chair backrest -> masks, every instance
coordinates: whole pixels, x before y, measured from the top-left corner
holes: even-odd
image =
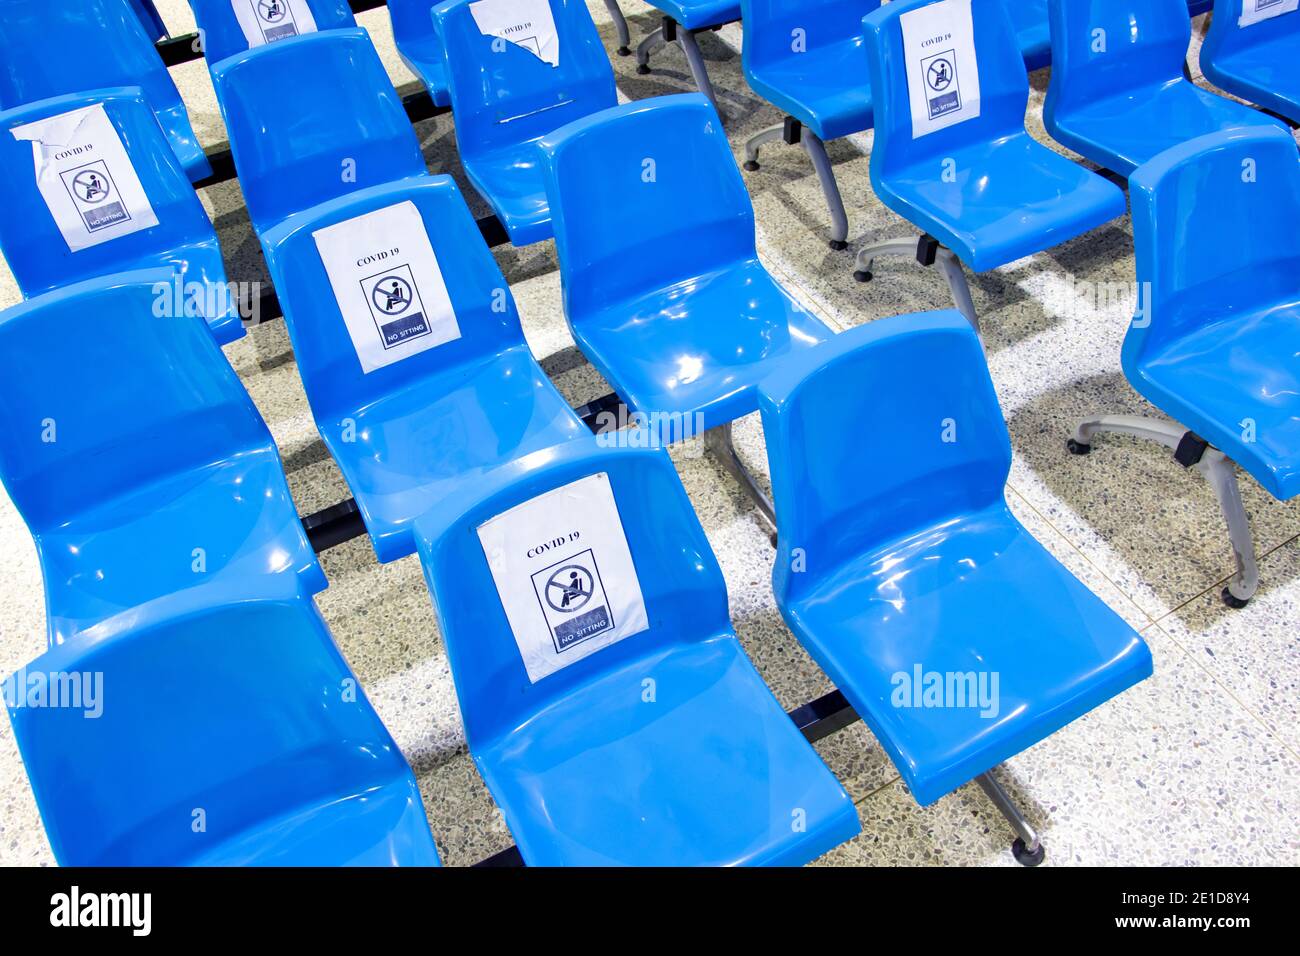
[[[642,292],[654,290],[742,261],[756,258],[753,209],[718,113],[699,93],[652,98],[615,107],[577,121],[543,138],[540,144],[546,167],[547,191],[554,224],[566,312],[571,321]]]
[[[89,277],[147,267],[187,267],[183,247],[205,246],[219,263],[216,234],[202,205],[139,88],[115,88],[53,98],[0,113],[0,165],[7,173],[0,182],[0,248],[25,296],[30,297]],[[189,262],[189,279],[200,279],[203,265]],[[83,184],[99,191],[92,196]]]
[[[293,343],[296,362],[314,412],[319,419],[350,414],[381,397],[431,375],[525,342],[512,294],[452,178],[441,176],[400,182],[334,200],[267,233],[264,242]],[[386,310],[385,292],[394,276],[403,301]],[[423,328],[412,338],[406,316],[418,313]],[[404,324],[388,337],[382,333],[400,318]],[[356,331],[350,331],[339,301],[343,301]],[[364,370],[372,361],[388,363]]]
[[[499,473],[484,486],[466,487],[437,511],[416,522],[419,553],[438,613],[471,750],[491,744],[551,703],[578,693],[586,683],[655,652],[730,632],[726,590],[721,571],[670,460],[661,449],[600,448],[592,441],[575,441],[526,458],[508,474]],[[531,681],[520,647],[535,648],[535,641],[552,642],[534,658],[557,670]],[[566,614],[560,599],[575,572],[579,577],[579,613]],[[486,554],[491,542],[504,540],[501,577],[495,580]],[[502,598],[519,610],[520,631],[514,632]],[[614,633],[620,638],[600,647]]]
[[[38,532],[126,492],[172,475],[239,455],[276,454],[270,434],[244,388],[199,317],[166,317],[172,281],[169,271],[151,270],[92,279],[42,296],[0,313],[0,416],[6,424],[0,440],[0,478],[31,529]]]
[[[760,385],[760,403],[779,529],[779,549],[774,568],[774,588],[780,604],[793,600],[849,558],[867,553],[966,513],[1001,502],[1011,460],[1010,440],[978,338],[958,312],[945,310],[883,319],[852,329],[790,359]]]
[[[286,217],[317,204],[365,187],[428,173],[416,135],[367,33],[361,28],[323,31],[233,55],[213,66],[212,74],[250,216],[259,234]]]
[[[129,0],[0,0],[0,108],[8,109],[53,97],[116,86],[139,86],[160,120],[190,176],[206,175],[209,170],[192,131],[180,94]]]
[[[759,0],[742,0],[741,7],[744,30],[742,56],[746,70],[790,59],[794,55],[862,35],[862,18],[880,7],[881,0]],[[864,55],[858,82],[866,84],[866,61]],[[853,82],[851,78],[844,78],[846,82]]]
[[[582,0],[448,0],[434,7],[432,15],[444,52],[458,147],[463,155],[470,157],[533,140],[575,119],[618,103],[613,71],[587,7]]]
[[[410,770],[340,655],[312,602],[306,599],[282,602],[250,601],[169,620],[138,630],[88,632],[52,649],[16,673],[9,715],[55,856],[64,865],[180,865],[251,827],[308,806],[361,793]],[[41,674],[63,706],[29,706],[23,693]]]
[[[1185,0],[1049,0],[1053,68],[1048,93],[1051,108],[1067,111],[1134,89],[1181,80],[1191,37],[1190,18]]]
[[[434,42],[437,35],[431,12],[436,5],[435,0],[388,0],[386,5],[390,16],[394,37],[399,47],[404,43],[413,41]]]
[[[1215,0],[1213,16],[1200,53],[1202,63],[1213,60],[1222,55],[1227,55],[1287,37],[1300,38],[1300,10],[1282,0]]]
[[[986,143],[1011,135],[1024,134],[1024,120],[1028,99],[1028,77],[1015,32],[1001,0],[892,0],[864,19],[864,27],[875,113],[875,132],[871,161],[873,183],[917,162],[950,155],[950,151],[967,145]],[[910,63],[904,47],[904,17],[910,25],[932,18],[936,35],[961,34],[968,10],[978,81],[978,115],[974,115],[973,84],[966,64],[952,62],[961,50],[954,44],[929,42],[918,26]],[[919,96],[925,105],[924,121],[914,120],[909,69],[919,90],[930,90],[931,76],[941,91]],[[930,123],[953,122],[945,127],[925,131]]]
[[[1203,327],[1261,306],[1296,301],[1300,291],[1300,169],[1294,140],[1282,129],[1259,126],[1224,131],[1192,139],[1153,158],[1129,178],[1140,309],[1123,342],[1123,365],[1130,376],[1147,357],[1157,354],[1171,342]]]
[[[232,55],[281,40],[328,29],[355,28],[356,23],[347,0],[189,0],[201,36],[205,59],[212,65]]]

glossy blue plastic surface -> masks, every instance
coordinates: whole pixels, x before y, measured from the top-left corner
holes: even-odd
[[[491,205],[517,247],[552,237],[552,218],[537,144],[540,138],[570,122],[618,103],[612,68],[584,0],[548,0],[559,40],[559,65],[555,68],[524,48],[481,33],[469,9],[474,0],[448,0],[433,9],[433,19],[444,47],[457,142],[464,168],[475,188]]]
[[[84,279],[118,272],[161,267],[174,270],[180,282],[196,284],[197,296],[179,295],[180,303],[205,317],[218,344],[226,344],[245,335],[235,298],[228,294],[227,278],[215,230],[139,88],[117,88],[52,98],[0,114],[0,241],[0,248],[25,298],[32,297]],[[10,131],[16,127],[95,104],[102,104],[128,155],[159,221],[159,225],[74,252],[70,250],[37,187],[32,142],[16,140]]]
[[[679,24],[689,29],[699,29],[732,22],[741,19],[741,7],[738,0],[652,0],[646,0],[654,7],[671,17]]]
[[[746,79],[753,90],[786,113],[812,129],[823,141],[870,129],[872,121],[872,98],[868,80],[866,55],[862,48],[862,16],[880,7],[880,0],[741,0],[744,29],[742,60]],[[802,38],[797,50],[793,38]]]
[[[1245,0],[1218,0],[1214,17],[1200,52],[1200,65],[1205,77],[1222,89],[1300,123],[1300,12],[1294,11],[1244,27],[1238,26]]]
[[[1122,354],[1124,372],[1134,388],[1156,406],[1236,461],[1275,497],[1285,500],[1300,494],[1300,236],[1300,165],[1291,135],[1266,127],[1207,135],[1167,151],[1145,165],[1130,179],[1138,283],[1146,294],[1148,307],[1127,333]],[[1247,168],[1255,178],[1243,182]]]
[[[211,168],[193,130],[179,93],[130,0],[0,0],[0,109],[10,109],[44,99],[110,87],[141,86],[188,177],[195,181],[211,175]]]
[[[231,0],[189,0],[197,25],[203,36],[203,53],[210,67],[230,56],[250,50],[250,45],[235,14]],[[356,23],[347,0],[305,0],[319,31],[342,28],[356,28]],[[280,84],[276,92],[282,94],[286,84]],[[251,0],[239,0],[247,4]]]
[[[430,14],[435,0],[388,0],[387,7],[398,52],[407,67],[420,79],[436,105],[445,107],[450,102],[447,76],[442,45]]]
[[[168,33],[166,25],[152,0],[132,0],[138,18],[150,37],[156,40],[166,37]]]
[[[1199,88],[1183,75],[1191,36],[1191,26],[1183,0],[1050,0],[1053,68],[1044,107],[1044,125],[1055,140],[1105,168],[1126,176],[1160,152],[1194,137],[1220,130],[1260,124],[1283,125],[1255,110]],[[1094,52],[1096,30],[1106,31],[1105,52]]]
[[[0,445],[0,478],[36,540],[44,578],[50,642],[55,643],[114,616],[142,626],[176,605],[208,607],[254,596],[292,596],[317,592],[327,585],[294,507],[275,445],[257,410],[199,318],[155,316],[156,285],[168,286],[170,273],[158,269],[88,280],[0,312],[0,417],[7,423]]]
[[[297,364],[320,434],[342,470],[361,511],[380,561],[389,561],[415,552],[411,523],[462,483],[478,483],[487,471],[554,444],[592,436],[539,367],[525,343],[514,301],[453,180],[444,176],[371,188],[311,209],[263,237],[272,276],[285,314]],[[312,234],[319,229],[404,202],[414,203],[422,218],[456,314],[461,338],[366,373],[362,370]]]
[[[250,217],[259,235],[292,214],[369,186],[428,174],[418,139],[399,98],[365,30],[359,28],[333,30],[287,39],[226,58],[212,67],[212,75]]]
[[[1001,0],[972,0],[972,17],[981,96],[981,115],[913,140],[899,16],[933,0],[893,0],[865,19],[864,27],[875,105],[875,134],[869,169],[874,192],[885,205],[940,241],[977,272],[986,271],[1064,242],[1124,214],[1126,204],[1121,189],[1033,140],[1023,127],[1028,99],[1028,78],[1015,34]]]
[[[822,322],[801,307],[757,260],[752,206],[716,111],[701,94],[681,94],[629,103],[578,121],[542,139],[567,319],[578,346],[635,413],[702,414],[704,429],[725,423],[756,410],[755,384],[778,361],[833,334]],[[650,149],[655,144],[672,144],[672,149]]]
[[[594,447],[572,443],[522,462],[488,489],[465,486],[437,512],[417,522],[421,558],[439,616],[471,752],[528,865],[800,865],[857,834],[858,817],[849,798],[764,685],[733,634],[722,573],[670,461],[662,450]],[[483,522],[540,494],[602,471],[607,473],[646,606],[650,627],[530,684],[475,529]],[[790,823],[800,808],[807,825],[802,833]],[[646,681],[653,681],[655,701],[644,701]]]
[[[1015,31],[1026,69],[1030,72],[1051,65],[1051,47],[1047,0],[1002,0]]]
[[[104,866],[173,865],[438,865],[438,858],[413,774],[340,655],[311,599],[239,602],[134,627],[97,629],[49,651],[17,674],[67,674],[88,683],[99,675],[101,713],[89,720],[82,708],[9,706],[10,719],[56,859],[63,865]]]
[[[840,688],[893,759],[916,800],[925,806],[1151,674],[1151,656],[1140,637],[1047,552],[1015,519],[1003,498],[1012,450],[978,338],[959,312],[945,311],[883,319],[850,330],[791,360],[762,385],[762,413],[780,535],[772,586],[789,627]],[[970,674],[985,681],[991,706],[916,706],[917,697],[894,694],[919,668],[924,675]]]

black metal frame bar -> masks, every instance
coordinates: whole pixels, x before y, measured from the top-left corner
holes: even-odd
[[[364,535],[367,530],[354,497],[301,518],[309,542],[318,553]],[[788,715],[809,742],[816,742],[856,722],[860,717],[838,689],[791,711]],[[159,54],[168,67],[203,58],[198,33],[191,33],[157,42]],[[198,189],[236,179],[237,173],[229,147],[212,151],[208,156],[214,175],[193,184]],[[403,106],[413,124],[449,112],[449,108],[435,106],[426,90],[403,97]],[[623,402],[611,392],[576,409],[576,413],[594,432],[597,418],[603,413],[618,410]],[[504,226],[495,215],[476,220],[480,231],[489,248],[507,244],[509,238]],[[474,864],[477,868],[507,868],[525,866],[517,846],[511,846]],[[282,317],[283,313],[275,290],[268,287],[261,292],[258,305],[260,322]],[[386,0],[349,0],[355,14],[387,5]]]

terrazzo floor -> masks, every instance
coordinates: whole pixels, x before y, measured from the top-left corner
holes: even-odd
[[[1233,564],[1215,499],[1201,477],[1177,467],[1163,448],[1108,436],[1088,458],[1073,458],[1062,447],[1078,417],[1096,411],[1154,413],[1127,385],[1119,368],[1120,343],[1133,311],[1134,266],[1129,222],[1125,218],[1057,248],[971,280],[991,367],[1015,448],[1008,498],[1015,514],[1050,551],[1144,636],[1155,658],[1154,676],[1005,764],[997,774],[1042,834],[1049,864],[1297,864],[1300,854],[1300,504],[1280,505],[1243,474],[1242,487],[1260,557],[1262,588],[1247,610],[1231,612],[1217,599]],[[414,768],[444,863],[470,864],[508,846],[512,839],[465,749],[450,673],[416,557],[380,566],[363,537],[325,552],[321,559],[331,585],[317,599],[340,647]],[[773,273],[827,322],[840,329],[899,313],[949,306],[940,276],[904,259],[881,261],[871,284],[852,279],[852,252],[868,241],[909,234],[909,227],[875,200],[868,182],[868,133],[830,144],[830,154],[850,215],[850,250],[835,253],[826,246],[827,217],[817,181],[803,152],[778,143],[765,149],[761,171],[745,174],[757,215],[760,254]],[[854,796],[864,833],[819,860],[824,865],[1015,865],[1008,850],[1011,832],[979,788],[970,784],[923,810],[916,805],[878,744],[860,723],[817,743],[818,750]],[[736,633],[777,698],[789,710],[832,688],[784,625],[769,589],[773,553],[759,516],[712,460],[678,451],[673,459],[725,572]],[[306,514],[349,497],[341,476],[316,435],[282,322],[270,322],[225,349],[280,445],[299,512]],[[554,245],[495,250],[516,297],[529,343],[564,395],[576,406],[611,391],[574,347],[563,319]],[[12,672],[44,650],[44,609],[36,551],[18,514],[0,493],[0,675]],[[0,864],[53,864],[8,722],[0,722]],[[750,92],[741,74],[739,25],[699,39],[737,157],[747,135],[780,121],[782,114]],[[266,281],[266,272],[235,181],[203,190],[234,281]],[[657,52],[650,76],[637,76],[633,59],[614,56],[615,32],[602,2],[590,2],[626,100],[694,89],[677,48]],[[204,64],[195,61],[172,70],[203,142],[213,147],[226,139]],[[489,213],[460,172],[450,115],[417,125],[431,172],[454,174],[478,216]],[[401,93],[419,89],[397,55],[383,9],[361,15]],[[737,444],[753,471],[767,472],[760,425],[753,415],[737,425]],[[1047,71],[1033,75],[1028,128],[1050,146],[1040,120]],[[658,14],[635,0],[623,0],[635,41],[655,26]],[[194,29],[185,0],[158,3],[173,34]],[[20,300],[8,272],[0,276],[0,306]]]

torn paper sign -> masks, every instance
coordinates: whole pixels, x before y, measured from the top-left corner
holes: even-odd
[[[75,252],[154,226],[159,222],[122,142],[102,104],[95,104],[13,128],[12,133],[17,140],[32,142],[35,179],[39,191],[70,251]]]
[[[940,0],[935,3],[905,12],[900,17],[912,126],[913,140],[980,116],[980,88],[970,0]]]
[[[307,0],[231,0],[233,10],[250,48],[255,48],[280,40],[318,31],[317,26]]]
[[[470,12],[481,34],[501,39],[527,50],[553,67],[558,67],[560,60],[559,38],[549,0],[478,0],[469,5]]]
[[[502,605],[530,681],[535,682],[649,627],[639,580],[607,474],[602,472],[580,479],[529,500],[482,524],[477,530]]]
[[[1239,27],[1247,27],[1266,20],[1288,13],[1295,12],[1300,6],[1300,0],[1244,0],[1242,12],[1238,22]]]
[[[443,276],[418,208],[408,200],[314,231],[313,236],[354,348],[365,374],[426,350],[459,338],[461,334]]]

